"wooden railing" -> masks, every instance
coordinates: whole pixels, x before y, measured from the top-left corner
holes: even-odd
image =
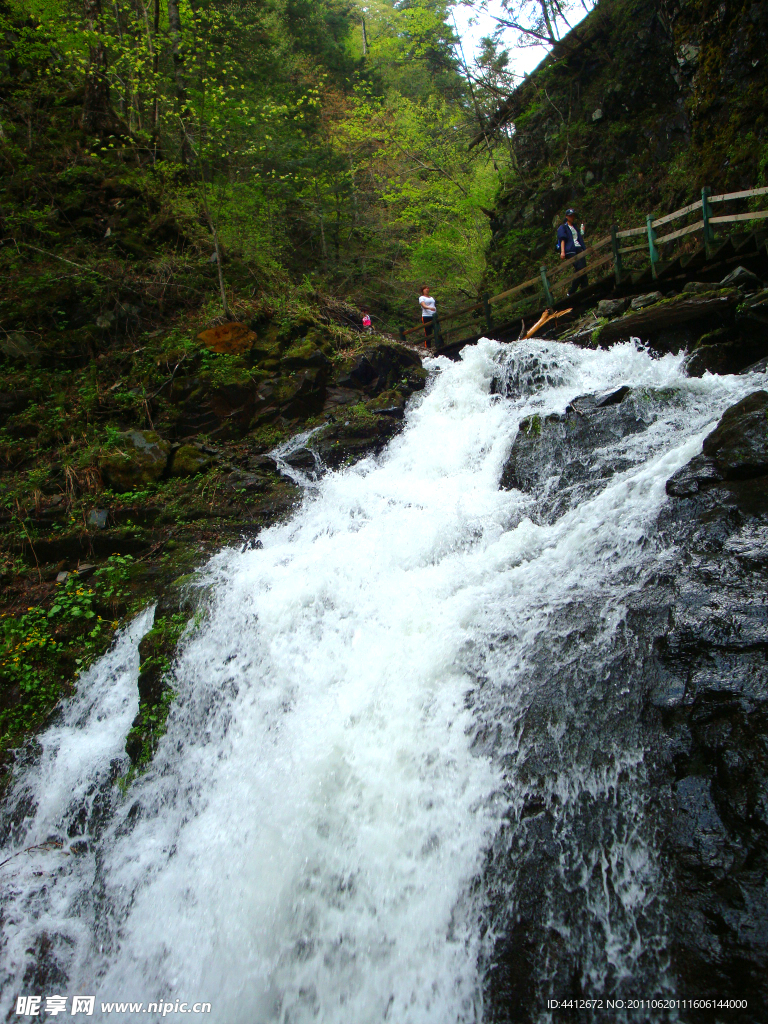
[[[617,284],[621,282],[625,271],[626,258],[638,253],[645,253],[642,264],[649,263],[655,280],[661,259],[659,248],[702,231],[705,252],[709,257],[715,239],[714,226],[718,225],[768,219],[768,210],[755,210],[738,214],[713,215],[714,204],[768,195],[768,187],[758,188],[712,196],[710,188],[704,187],[699,200],[671,213],[657,218],[652,214],[647,215],[645,225],[624,229],[612,225],[611,232],[580,252],[578,257],[592,257],[587,268],[574,272],[572,260],[560,260],[552,267],[541,266],[539,275],[493,296],[486,295],[478,302],[440,317],[433,316],[433,340],[437,347],[449,340],[442,332],[446,323],[483,310],[484,328],[490,332],[493,327],[491,306],[531,292],[538,293],[549,310],[555,305],[557,294],[561,298],[574,281],[612,262]],[[698,214],[699,219],[673,231],[658,235],[657,229],[680,219]],[[404,341],[407,336],[423,329],[423,324],[405,330],[400,327],[400,338]],[[641,244],[623,245],[624,240],[645,237]],[[610,245],[610,252],[593,259]]]

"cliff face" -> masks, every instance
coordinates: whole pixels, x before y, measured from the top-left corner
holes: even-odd
[[[708,0],[601,0],[592,13],[500,109],[495,120],[507,137],[512,166],[501,186],[492,225],[491,261],[504,281],[520,277],[554,248],[554,229],[567,205],[575,206],[593,238],[614,224],[638,226],[648,212],[668,212],[696,199],[705,184],[720,192],[765,184],[768,165],[768,8],[765,4]]]

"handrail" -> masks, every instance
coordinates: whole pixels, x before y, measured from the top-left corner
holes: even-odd
[[[660,217],[647,216],[645,225],[621,230],[613,228],[611,234],[604,236],[578,254],[579,258],[594,254],[608,245],[612,245],[612,252],[592,262],[589,267],[573,272],[570,260],[548,269],[542,265],[540,274],[494,296],[486,296],[480,301],[439,318],[438,325],[484,308],[488,319],[490,305],[509,298],[533,287],[543,291],[548,303],[552,298],[552,291],[567,285],[609,262],[614,262],[618,282],[621,277],[621,255],[644,251],[649,255],[653,277],[657,276],[656,265],[660,259],[658,247],[683,237],[703,230],[705,247],[708,254],[714,238],[712,225],[768,219],[768,210],[755,210],[747,213],[712,216],[710,206],[714,203],[768,195],[768,186],[711,196],[708,188],[703,189],[701,199]],[[663,235],[656,235],[656,229],[697,211],[702,213],[701,219]],[[647,239],[644,244],[619,247],[618,240],[636,238],[643,236]],[[423,323],[406,330],[400,329],[401,339],[424,328]],[[567,277],[561,280],[561,275],[567,273]]]
[[[651,226],[654,228],[671,222],[693,211],[701,208],[701,199],[674,212],[653,221]],[[711,203],[712,198],[708,199]]]
[[[661,244],[700,230],[704,229],[704,220],[703,219],[692,224],[662,236],[656,237],[656,243]],[[713,223],[713,218],[709,218],[709,222]]]
[[[710,203],[751,197],[768,194],[768,187],[763,187],[759,188],[714,196],[709,196]]]
[[[754,211],[749,213],[714,217],[709,218],[710,223],[720,223],[744,221],[754,219],[763,219],[768,218],[768,211]]]

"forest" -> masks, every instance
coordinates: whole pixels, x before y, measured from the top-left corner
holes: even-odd
[[[192,288],[202,260],[219,255],[218,300],[225,309],[253,294],[285,295],[297,287],[319,287],[370,305],[385,322],[415,308],[414,286],[423,279],[458,296],[475,296],[484,280],[489,214],[498,181],[498,154],[467,149],[484,113],[497,103],[507,57],[489,44],[484,71],[474,84],[462,71],[464,56],[448,4],[422,0],[357,5],[346,0],[268,0],[242,2],[10,0],[3,8],[3,160],[4,271],[15,278],[21,266],[60,249],[72,276],[77,263],[87,289],[99,279],[126,280],[136,273]],[[94,210],[90,191],[107,179],[133,192],[130,203],[111,198],[108,210]]]

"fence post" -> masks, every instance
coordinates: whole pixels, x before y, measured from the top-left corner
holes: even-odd
[[[656,264],[659,260],[659,255],[658,250],[655,244],[656,234],[652,226],[653,214],[648,214],[646,218],[646,222],[650,257],[652,273],[653,278],[656,279],[657,275],[656,268]]]
[[[540,271],[547,308],[550,309],[554,306],[554,301],[550,289],[548,280],[546,274],[546,268],[541,265]]]
[[[490,307],[489,296],[486,292],[483,296],[483,306],[486,325],[486,329],[490,332],[492,329],[491,308]]]
[[[401,342],[405,342],[406,341],[406,337],[405,332],[402,326],[400,326],[399,329],[399,335]]]
[[[622,273],[622,268],[621,255],[619,249],[619,242],[617,234],[617,225],[611,225],[611,243],[613,252],[616,284],[618,285],[621,283]]]
[[[712,212],[708,199],[711,194],[711,189],[708,185],[701,190],[702,212],[702,216],[704,224],[704,243],[706,256],[709,256],[712,244],[714,241],[714,232],[710,223],[710,219]]]

